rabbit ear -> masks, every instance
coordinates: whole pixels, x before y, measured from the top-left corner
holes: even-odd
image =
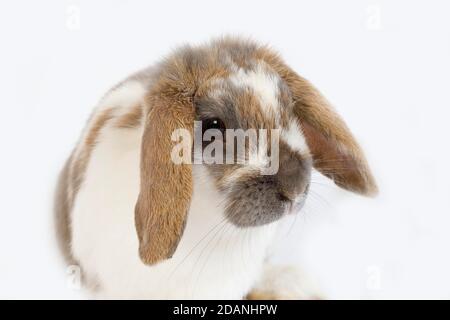
[[[142,140],[140,166],[140,191],[135,210],[135,223],[139,240],[139,254],[142,261],[147,264],[153,264],[169,258],[173,255],[183,233],[192,194],[192,170],[191,165],[186,163],[180,164],[174,163],[171,158],[171,153],[174,143],[171,138],[174,131],[178,129],[185,129],[192,133],[194,120],[194,109],[192,103],[187,97],[184,101],[166,94],[149,94],[145,101],[148,112],[144,123],[145,127]],[[193,143],[189,143],[191,149]]]
[[[377,187],[363,152],[344,122],[318,90],[305,79],[301,77],[290,68],[275,54],[263,48],[260,57],[275,69],[287,84],[290,89],[294,102],[294,112],[300,122],[313,158],[315,168],[323,174],[332,179],[339,187],[367,196],[374,196],[377,192]]]
[[[317,89],[312,86],[308,81],[295,74],[288,79],[288,85],[290,88],[295,102],[294,107],[294,111],[300,122],[308,145],[314,160],[314,165],[316,169],[326,176],[330,178],[339,186],[345,189],[368,196],[374,196],[377,192],[377,187],[363,152],[348,128],[344,122]]]

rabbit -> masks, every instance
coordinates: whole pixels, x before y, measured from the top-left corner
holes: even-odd
[[[284,216],[300,213],[308,194],[312,170],[317,170],[342,188],[366,196],[377,194],[377,186],[361,148],[343,121],[317,89],[289,67],[273,49],[252,40],[235,37],[220,37],[201,45],[180,47],[158,63],[132,75],[111,89],[101,100],[93,112],[77,144],[60,175],[55,201],[56,230],[62,252],[67,262],[81,267],[84,286],[92,296],[102,298],[153,299],[259,299],[296,298],[296,294],[283,294],[286,290],[275,288],[270,282],[288,271],[267,266],[267,251]],[[193,137],[198,130],[196,123],[203,125],[202,130],[257,129],[279,130],[278,167],[274,174],[261,174],[268,163],[262,160],[251,164],[177,163],[173,162],[174,131],[182,129],[193,134],[186,141],[188,158],[195,153]],[[208,147],[204,142],[199,151]],[[269,144],[263,152],[269,153]]]

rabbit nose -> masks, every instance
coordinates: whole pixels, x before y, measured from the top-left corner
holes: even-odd
[[[299,155],[291,150],[286,146],[280,146],[280,160],[279,169],[275,177],[280,195],[284,200],[292,202],[298,202],[299,197],[307,194],[309,188],[312,166],[312,160],[309,158],[303,158]]]
[[[295,188],[295,191],[283,189],[279,190],[281,200],[295,202],[300,202],[304,200],[309,190],[310,183],[308,182],[305,184],[301,184],[301,188]]]
[[[304,207],[309,188],[310,183],[307,183],[303,191],[299,194],[293,195],[295,194],[287,194],[281,191],[279,193],[279,197],[281,201],[287,202],[287,212],[290,214],[296,213],[298,212]]]
[[[298,197],[307,193],[309,188],[310,179],[310,175],[311,169],[304,165],[296,164],[292,167],[292,163],[289,169],[283,169],[281,166],[276,177],[277,182],[278,186],[278,190],[282,197],[287,198],[285,199],[291,201],[295,201]]]

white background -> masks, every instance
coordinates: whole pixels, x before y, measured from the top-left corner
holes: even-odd
[[[93,106],[108,88],[132,72],[152,63],[178,45],[186,42],[199,43],[221,34],[242,34],[272,45],[281,52],[288,64],[315,84],[334,105],[362,144],[379,184],[381,193],[377,199],[367,199],[327,186],[315,185],[306,210],[288,224],[296,223],[281,238],[275,259],[280,262],[299,263],[315,278],[327,298],[450,298],[450,185],[449,164],[450,6],[448,1],[361,1],[192,1],[30,1],[2,2],[0,10],[0,78],[1,142],[0,191],[0,298],[80,298],[83,294],[67,286],[67,278],[55,247],[51,222],[51,199],[57,173],[71,150]]]

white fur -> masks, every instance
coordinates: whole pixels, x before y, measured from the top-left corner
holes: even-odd
[[[253,70],[245,70],[241,68],[236,68],[235,72],[228,78],[235,86],[251,88],[253,92],[259,100],[261,109],[267,117],[275,117],[275,126],[279,126],[280,120],[279,88],[279,76],[270,71],[266,65],[262,62],[257,62]],[[267,154],[269,141],[260,141],[259,139],[257,148],[250,150],[249,166],[237,172],[234,176],[246,173],[253,170],[259,171],[267,167],[270,162]]]
[[[261,62],[260,62],[255,65],[255,70],[249,70],[239,69],[233,74],[229,78],[233,84],[239,87],[247,87],[251,88],[259,99],[262,110],[269,116],[275,116],[278,122],[279,118],[279,108],[280,108],[278,99],[279,89],[278,85],[280,80],[278,76],[272,72],[268,70],[266,66]]]
[[[300,269],[291,266],[275,265],[265,264],[263,275],[258,281],[254,288],[255,291],[271,296],[275,296],[279,299],[321,299],[323,296],[319,289],[317,283],[303,273]]]
[[[139,159],[142,128],[133,130],[106,127],[102,131],[87,168],[86,177],[76,197],[72,215],[72,251],[88,278],[95,278],[99,285],[98,296],[104,298],[173,298],[238,299],[244,296],[260,276],[267,247],[273,238],[277,223],[251,229],[239,229],[224,220],[222,196],[217,192],[212,182],[201,165],[194,165],[194,192],[187,223],[183,236],[175,254],[172,258],[154,266],[145,266],[138,257],[138,242],[134,221],[134,208],[139,190]]]
[[[305,138],[301,128],[297,121],[293,119],[290,119],[288,128],[283,128],[281,131],[281,138],[292,150],[297,152],[303,155],[309,154],[309,149]]]
[[[116,107],[121,107],[117,110],[125,111],[128,108],[134,106],[140,102],[144,95],[146,91],[146,89],[142,82],[135,80],[130,80],[121,84],[117,87],[108,92],[101,100],[97,107],[97,111],[109,108]]]
[[[84,143],[96,120],[100,115],[102,111],[109,109],[113,110],[113,115],[116,116],[126,113],[129,108],[139,104],[146,91],[144,84],[135,80],[130,80],[120,84],[105,94],[94,110],[92,118],[82,132],[80,140],[74,151],[74,158],[79,157],[84,147]],[[73,196],[74,192],[69,184],[69,195]]]

